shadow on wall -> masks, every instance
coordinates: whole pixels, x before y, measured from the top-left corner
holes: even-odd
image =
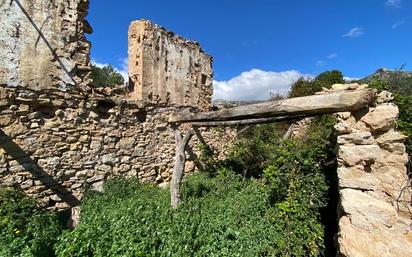
[[[40,38],[43,40],[49,49],[54,58],[59,64],[64,71],[70,78],[76,87],[77,85],[77,84],[73,77],[70,73],[67,68],[56,53],[56,52],[42,32],[41,30],[36,24],[30,16],[26,10],[20,2],[20,0],[12,0],[13,3],[14,1],[21,10],[38,33],[39,34],[39,38],[35,44],[37,45],[38,42]]]
[[[194,162],[195,166],[198,170],[203,170],[206,168],[207,168],[204,163],[200,160],[199,161],[199,156],[198,156],[190,145],[187,145],[186,150],[189,155],[188,161],[189,160],[190,160]],[[203,137],[201,133],[198,129],[199,128],[194,127],[193,129],[197,138],[199,141],[201,145],[211,152],[213,152],[212,148],[209,146]]]
[[[34,180],[38,180],[42,182],[42,184],[59,196],[62,200],[70,206],[73,207],[80,203],[78,199],[70,192],[59,183],[51,176],[40,167],[35,160],[34,160],[26,153],[19,146],[13,142],[11,138],[7,135],[0,128],[0,147],[4,149],[4,151],[21,165],[26,171],[31,173],[33,177],[31,178]]]

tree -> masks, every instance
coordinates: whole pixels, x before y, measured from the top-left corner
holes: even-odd
[[[93,81],[92,84],[95,87],[101,87],[115,85],[119,85],[124,84],[124,79],[121,74],[117,71],[110,65],[101,67],[101,68],[97,66],[92,64],[91,69],[91,77]]]
[[[315,78],[315,81],[323,87],[329,88],[334,84],[340,84],[345,83],[344,78],[343,80],[343,75],[340,71],[336,70],[331,70],[333,71],[327,71],[320,74]]]
[[[320,74],[314,79],[307,79],[302,77],[297,81],[293,84],[290,92],[288,97],[295,97],[312,95],[322,90],[322,88],[330,88],[333,84],[344,83],[343,74],[339,71],[333,70],[331,71],[327,71]]]

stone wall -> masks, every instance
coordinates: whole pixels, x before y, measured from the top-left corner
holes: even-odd
[[[0,184],[10,186],[18,186],[27,194],[37,198],[44,207],[63,209],[77,204],[86,188],[100,189],[105,180],[116,176],[137,177],[143,182],[164,183],[169,181],[174,164],[175,144],[173,129],[167,122],[168,116],[175,108],[143,108],[126,104],[116,105],[107,100],[90,100],[79,102],[79,108],[61,108],[49,105],[46,112],[25,104],[4,106],[0,113],[1,128],[0,135]],[[234,140],[235,134],[230,130],[200,131],[201,136],[221,157],[225,155],[226,145]],[[195,136],[191,141],[186,172],[191,172],[195,167],[196,155],[200,154],[198,147],[199,142]],[[182,127],[183,131],[188,128]]]
[[[203,52],[198,43],[189,41],[146,20],[141,20],[132,22],[129,28],[129,68],[130,86],[131,92],[129,97],[158,106],[184,106],[202,110],[207,110],[211,107],[212,85],[212,58]]]
[[[339,225],[338,241],[339,251],[339,256],[355,257],[364,256],[412,256],[412,222],[411,187],[407,172],[408,157],[403,142],[406,137],[396,130],[396,122],[399,112],[397,106],[390,102],[394,98],[387,92],[382,92],[378,97],[376,105],[368,109],[353,113],[337,113],[338,122],[335,128],[339,135],[337,139],[338,163],[338,174],[340,198],[338,211]],[[349,90],[356,90],[367,86],[354,84],[353,85],[334,85],[330,91]]]

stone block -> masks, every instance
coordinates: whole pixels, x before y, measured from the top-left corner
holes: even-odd
[[[394,207],[384,201],[375,198],[367,194],[367,193],[352,189],[340,189],[341,200],[341,204],[344,214],[351,216],[351,223],[355,226],[367,230],[371,231],[382,229],[380,228],[390,227],[396,222],[398,215]]]
[[[358,131],[350,134],[342,135],[338,136],[337,140],[338,144],[342,145],[346,144],[346,145],[350,144],[355,145],[369,145],[376,144],[376,142],[371,133],[369,132]]]
[[[349,188],[363,190],[373,190],[377,189],[380,182],[374,174],[368,173],[363,170],[358,169],[354,167],[350,168],[343,167],[339,167],[337,173],[338,173],[339,185],[340,188]]]
[[[397,106],[392,104],[380,104],[382,105],[378,105],[375,109],[373,109],[364,116],[360,120],[365,123],[372,131],[387,131],[394,127],[395,126],[395,122],[399,114],[399,110]]]
[[[363,162],[364,162],[364,165],[369,165],[375,162],[379,157],[381,153],[380,148],[376,145],[343,145],[339,147],[338,157],[343,163],[348,166],[354,166]]]

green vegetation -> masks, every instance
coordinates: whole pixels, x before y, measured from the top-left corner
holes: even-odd
[[[91,71],[92,85],[95,87],[101,87],[115,85],[120,85],[124,84],[124,79],[121,74],[114,69],[112,65],[105,66],[100,68],[95,65],[91,65]]]
[[[272,124],[254,127],[235,147],[229,159],[220,163],[212,162],[210,158],[210,149],[204,148],[206,155],[200,158],[205,168],[203,172],[190,176],[183,184],[183,203],[176,211],[170,208],[169,192],[150,185],[142,185],[136,180],[116,180],[107,183],[104,193],[92,193],[83,204],[80,226],[73,231],[67,231],[60,238],[55,248],[58,256],[317,256],[326,252],[324,228],[321,213],[327,206],[327,200],[329,182],[327,178],[334,169],[329,169],[328,164],[333,157],[330,151],[333,141],[331,142],[333,118],[326,116],[317,119],[313,124],[306,138],[281,141]],[[246,175],[250,178],[245,178],[244,169],[254,162],[260,163],[254,167],[254,172]]]
[[[291,92],[289,93],[289,97],[295,97],[312,95],[322,90],[322,88],[330,88],[332,84],[340,83],[344,83],[343,76],[341,72],[336,70],[328,71],[319,74],[314,80],[303,78],[303,77],[296,81],[292,86]]]
[[[405,73],[401,71],[390,72],[378,71],[377,73],[364,80],[360,81],[363,82],[368,83],[371,87],[375,88],[379,91],[386,90],[394,94],[394,100],[395,104],[399,107],[399,118],[397,122],[398,127],[400,131],[408,137],[406,143],[408,155],[411,156],[412,150],[412,77],[409,73]]]
[[[274,209],[272,218],[277,229],[284,234],[281,241],[276,241],[276,248],[281,252],[280,256],[317,256],[322,253],[328,253],[333,252],[333,243],[331,239],[335,231],[335,216],[333,215],[336,210],[337,193],[336,188],[336,169],[333,150],[334,144],[333,124],[335,120],[330,116],[323,116],[314,119],[305,138],[285,140],[281,141],[276,131],[275,125],[266,125],[256,126],[236,145],[229,161],[230,165],[244,174],[254,176],[263,176],[269,188],[270,200]],[[253,173],[250,172],[249,167],[253,167]],[[323,225],[327,225],[325,233]]]
[[[26,257],[33,256],[37,257],[44,256],[54,256],[53,246],[58,235],[61,234],[63,226],[60,224],[56,215],[43,211],[36,207],[36,204],[33,199],[24,196],[23,194],[16,190],[5,188],[0,188],[0,256],[4,257],[13,256],[22,256]]]
[[[399,70],[391,71],[383,69],[380,69],[372,75],[358,81],[362,83],[373,84],[378,84],[383,83],[385,84],[384,88],[390,92],[399,94],[404,95],[412,95],[412,72],[402,71],[402,67]]]
[[[399,118],[397,123],[400,131],[408,137],[406,144],[409,156],[412,156],[412,95],[409,95],[395,94],[395,102],[398,106],[400,111]]]
[[[259,181],[253,180],[244,181],[241,177],[223,169],[212,179],[203,173],[191,176],[184,186],[183,196],[184,202],[177,211],[171,209],[168,190],[163,190],[152,186],[142,185],[137,181],[116,180],[107,184],[105,193],[92,196],[83,205],[81,222],[78,228],[71,232],[67,232],[59,239],[59,243],[56,247],[58,256],[239,256],[266,256],[276,250],[271,247],[272,242],[280,236],[271,224],[270,213],[270,206],[265,188]]]

